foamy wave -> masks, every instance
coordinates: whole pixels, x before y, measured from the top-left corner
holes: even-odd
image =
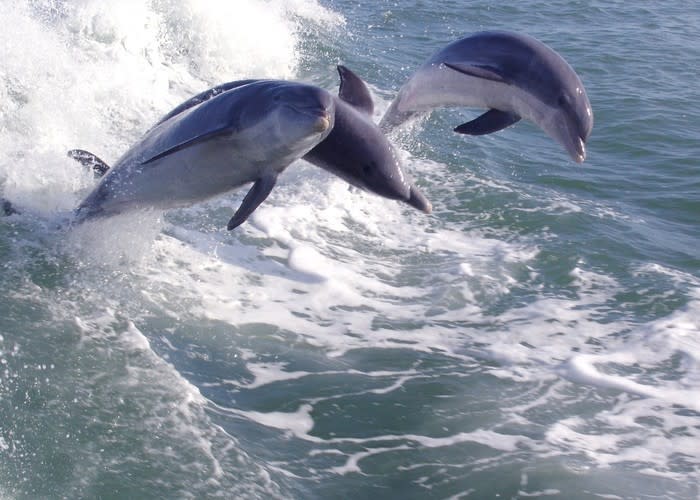
[[[251,77],[292,78],[302,56],[300,46],[304,23],[316,23],[334,30],[344,19],[312,0],[298,0],[294,2],[248,0],[237,2],[219,0],[178,2],[165,0],[152,2],[144,1],[89,0],[61,3],[47,1],[2,2],[3,29],[0,33],[0,58],[4,61],[0,73],[0,98],[3,104],[0,114],[0,179],[4,196],[16,204],[44,214],[73,208],[93,181],[91,175],[64,154],[69,149],[79,147],[91,150],[111,163],[123,153],[160,115],[189,96],[220,82]]]

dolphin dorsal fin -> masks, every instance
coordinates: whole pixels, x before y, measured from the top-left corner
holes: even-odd
[[[374,104],[369,89],[363,80],[349,69],[342,65],[338,65],[337,69],[340,76],[339,98],[357,109],[371,116],[374,110]]]
[[[108,164],[92,153],[84,150],[74,149],[67,152],[67,155],[80,163],[84,166],[93,170],[96,177],[102,177],[110,168]]]
[[[467,62],[445,62],[442,64],[451,69],[470,76],[507,84],[510,83],[499,68],[491,65]]]
[[[277,178],[277,174],[267,174],[257,179],[249,191],[244,198],[240,206],[228,223],[227,229],[232,230],[242,224],[268,196],[276,184]]]

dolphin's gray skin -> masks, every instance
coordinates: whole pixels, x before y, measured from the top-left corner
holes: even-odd
[[[328,137],[305,155],[304,159],[342,178],[352,185],[390,199],[401,200],[426,213],[430,213],[432,208],[431,204],[402,169],[394,149],[380,129],[371,119],[374,106],[369,90],[361,79],[346,67],[338,66],[341,82],[336,107],[335,125]]]
[[[80,204],[76,212],[78,222],[93,217],[118,213],[125,210],[152,207],[169,208],[191,204],[228,191],[250,182],[254,184],[227,226],[229,230],[243,223],[271,191],[280,172],[323,140],[332,131],[335,113],[335,99],[326,91],[314,86],[282,81],[257,81],[220,93],[207,100],[192,104],[177,114],[170,114],[151,129],[109,169],[93,192]],[[70,155],[83,163],[93,161],[93,168],[98,172],[107,166],[92,154],[78,158],[80,151],[72,151]]]
[[[581,80],[568,63],[556,52],[531,36],[507,32],[490,31],[478,33],[450,43],[427,60],[403,86],[380,122],[380,127],[387,133],[414,116],[443,106],[462,106],[488,108],[487,112],[474,120],[454,128],[456,132],[472,135],[488,134],[505,128],[524,118],[532,121],[564,147],[574,161],[583,162],[586,156],[585,145],[593,126],[593,116],[589,100]]]
[[[338,66],[341,82],[338,97],[334,97],[335,111],[334,127],[326,138],[302,158],[340,177],[352,185],[387,198],[403,201],[426,213],[431,213],[432,207],[430,203],[403,171],[392,146],[371,118],[374,106],[369,90],[363,81],[345,66]],[[262,80],[249,79],[224,83],[201,93],[184,102],[163,117],[159,123],[166,121],[192,107],[200,104],[224,92]],[[85,151],[75,150],[68,154],[87,166],[97,169],[96,164],[105,163]]]
[[[352,185],[387,198],[403,201],[426,213],[430,213],[432,209],[431,203],[418,189],[403,171],[392,147],[382,132],[371,120],[374,105],[369,90],[361,79],[346,67],[338,66],[341,81],[339,96],[334,98],[335,111],[333,128],[327,137],[302,158],[342,178]],[[198,94],[176,107],[161,119],[154,128],[195,106],[199,105],[225,92],[254,83],[273,80],[248,79],[224,83]],[[93,154],[83,150],[70,150],[67,155],[94,170],[99,177],[110,167]]]

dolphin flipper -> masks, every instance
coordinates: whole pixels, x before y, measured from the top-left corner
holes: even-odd
[[[495,109],[491,109],[473,120],[460,125],[454,129],[455,132],[468,135],[484,135],[499,131],[512,125],[518,122],[521,118],[518,114],[511,112],[507,112]]]
[[[215,138],[233,133],[236,129],[233,127],[227,125],[220,128],[216,128],[185,140],[141,162],[144,165],[151,163],[157,160],[181,150],[199,143],[207,141]]]
[[[242,224],[268,196],[276,184],[277,178],[277,174],[267,174],[255,181],[252,187],[244,198],[242,203],[228,223],[227,229],[232,230]]]
[[[67,152],[67,155],[71,158],[77,161],[86,167],[92,169],[97,177],[101,177],[111,168],[108,164],[92,153],[84,150],[74,149]]]
[[[346,102],[357,109],[371,116],[374,110],[374,104],[369,89],[362,79],[346,67],[338,64],[337,68],[340,78],[339,98]]]

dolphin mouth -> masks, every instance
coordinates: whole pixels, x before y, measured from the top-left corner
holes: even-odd
[[[292,104],[287,104],[287,107],[295,112],[310,118],[313,120],[312,129],[316,132],[324,132],[330,129],[334,122],[333,110],[321,105],[311,106],[300,106]]]
[[[324,132],[330,129],[333,122],[333,118],[330,112],[324,108],[307,108],[303,109],[296,109],[301,113],[314,119],[312,129],[317,132]]]
[[[318,132],[324,132],[331,127],[331,118],[330,113],[324,110],[324,111],[317,114],[316,117],[313,128]]]
[[[580,164],[584,162],[586,158],[586,154],[585,141],[580,137],[576,137],[572,144],[570,146],[569,151],[570,155],[575,162]]]

